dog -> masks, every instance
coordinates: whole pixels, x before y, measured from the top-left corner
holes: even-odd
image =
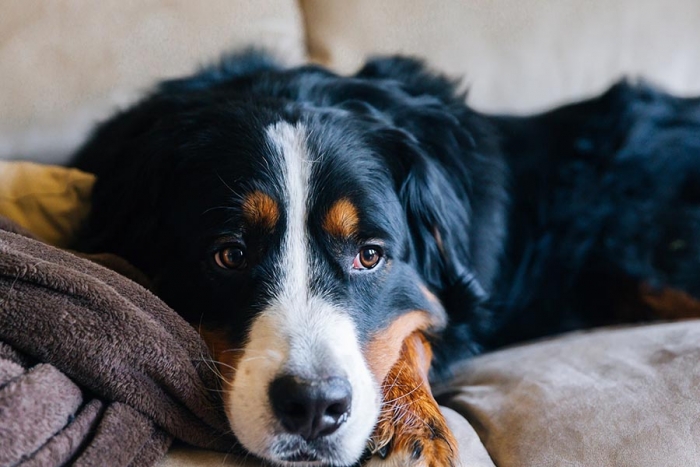
[[[100,125],[75,156],[74,166],[97,175],[90,215],[77,246],[80,250],[117,253],[151,278],[157,295],[201,331],[221,374],[224,406],[234,434],[246,450],[276,465],[407,465],[448,466],[458,464],[457,446],[430,390],[430,383],[448,378],[453,364],[487,349],[573,329],[654,316],[644,297],[667,289],[698,297],[700,210],[700,107],[697,100],[675,98],[644,84],[619,83],[602,96],[537,115],[521,117],[481,114],[469,108],[458,83],[430,70],[420,60],[398,57],[371,59],[353,76],[340,76],[316,65],[284,68],[262,53],[250,51],[232,55],[194,75],[161,83],[150,95]],[[624,316],[631,304],[646,311]]]

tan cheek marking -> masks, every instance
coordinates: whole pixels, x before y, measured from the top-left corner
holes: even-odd
[[[323,228],[330,234],[336,237],[348,238],[354,236],[357,232],[359,221],[359,217],[357,209],[348,199],[344,198],[337,201],[329,210],[324,221]]]
[[[433,303],[434,305],[442,307],[442,305],[440,301],[437,296],[428,289],[425,285],[421,284],[420,283],[419,288],[420,290],[429,302]]]
[[[245,219],[251,224],[258,225],[271,230],[275,227],[279,219],[279,211],[277,203],[268,195],[260,191],[254,191],[245,198],[242,208]]]
[[[399,358],[404,341],[407,337],[417,331],[421,331],[432,327],[433,323],[429,314],[423,311],[412,311],[398,318],[386,329],[374,336],[365,349],[364,355],[369,367],[377,382],[381,383]]]
[[[205,342],[213,359],[219,373],[223,378],[222,384],[231,383],[233,379],[238,364],[244,352],[237,343],[231,341],[226,331],[221,329],[213,329],[201,327],[198,332]]]
[[[435,313],[431,315],[431,326],[439,329],[443,329],[447,324],[447,315],[441,302],[439,298],[433,293],[423,284],[419,284],[419,289],[429,302],[433,305]]]

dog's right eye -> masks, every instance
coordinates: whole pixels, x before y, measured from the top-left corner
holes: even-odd
[[[361,249],[353,261],[353,269],[358,270],[367,270],[372,269],[377,266],[383,255],[381,248],[373,245],[364,245]]]
[[[214,258],[217,265],[222,268],[232,270],[239,270],[244,268],[247,266],[245,249],[239,245],[230,245],[219,250],[215,253]]]

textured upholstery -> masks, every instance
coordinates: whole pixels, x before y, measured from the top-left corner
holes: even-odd
[[[0,18],[0,158],[29,158],[59,163],[84,137],[97,120],[105,118],[146,90],[156,79],[181,75],[216,59],[224,51],[251,45],[266,47],[289,63],[298,63],[305,58],[302,16],[294,0],[207,0],[206,4],[187,0],[51,0],[3,0]]]
[[[402,52],[425,58],[438,69],[463,80],[471,89],[469,103],[480,109],[495,111],[533,111],[564,101],[596,93],[621,76],[644,77],[678,92],[700,93],[700,3],[695,0],[564,0],[554,1],[532,0],[427,0],[415,1],[393,0],[354,0],[346,1],[302,0],[305,9],[309,51],[313,59],[343,71],[353,71],[367,55]]]
[[[91,125],[146,90],[156,79],[183,74],[231,49],[253,44],[267,47],[289,64],[311,59],[347,73],[355,70],[366,56],[390,53],[413,53],[470,86],[469,103],[482,110],[529,112],[598,92],[620,76],[643,77],[682,94],[700,94],[700,3],[696,0],[469,0],[209,0],[205,3],[182,0],[54,0],[3,0],[0,21],[0,158],[23,158],[59,162],[82,140]],[[700,426],[697,361],[700,351],[697,321],[577,334],[481,357],[464,367],[445,402],[468,418],[483,442],[454,412],[447,413],[459,434],[466,465],[492,466],[484,447],[498,466],[618,466],[657,467],[699,464]],[[240,461],[222,454],[176,448],[162,463],[162,467],[241,465]]]

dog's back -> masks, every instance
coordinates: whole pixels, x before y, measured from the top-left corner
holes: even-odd
[[[645,292],[667,288],[676,289],[700,297],[700,148],[700,100],[673,97],[648,85],[620,82],[599,97],[530,117],[495,117],[491,119],[499,129],[511,174],[511,201],[508,245],[492,306],[499,311],[502,322],[493,338],[500,344],[586,327],[654,318],[655,314],[641,298]]]

